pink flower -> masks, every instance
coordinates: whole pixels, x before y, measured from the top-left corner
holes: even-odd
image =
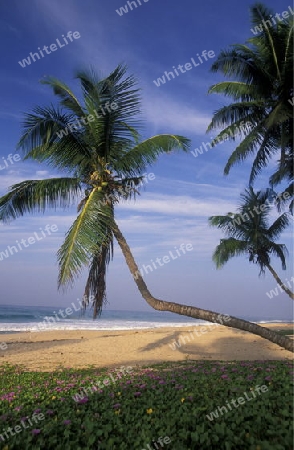
[[[36,435],[40,434],[41,430],[39,429],[33,429],[32,432],[33,435]]]
[[[87,398],[89,397],[84,397],[76,402],[79,404],[82,404],[87,403],[89,399]]]

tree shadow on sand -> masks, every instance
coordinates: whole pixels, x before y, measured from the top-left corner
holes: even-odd
[[[187,359],[232,360],[240,360],[244,359],[248,360],[289,359],[293,357],[292,353],[268,341],[257,336],[254,336],[254,340],[250,341],[245,337],[251,334],[243,331],[231,329],[232,336],[223,337],[219,336],[212,340],[207,341],[205,337],[210,333],[208,332],[202,335],[196,336],[190,332],[181,330],[172,332],[169,335],[155,341],[139,349],[142,352],[150,352],[159,347],[167,346],[167,351],[170,357],[171,351],[174,355],[174,359],[180,359],[181,356],[186,356]]]

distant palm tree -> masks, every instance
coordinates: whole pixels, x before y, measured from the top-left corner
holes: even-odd
[[[277,170],[269,182],[277,184],[284,180],[291,182],[287,189],[293,199],[293,108],[291,102],[293,95],[293,18],[277,22],[270,27],[273,12],[260,3],[256,3],[251,9],[252,23],[253,27],[257,26],[261,30],[258,34],[247,41],[247,45],[239,44],[234,44],[231,49],[222,51],[213,65],[211,71],[222,73],[231,80],[214,84],[208,92],[221,94],[232,99],[233,103],[223,107],[216,111],[207,131],[224,128],[213,141],[214,145],[222,139],[235,139],[237,134],[243,139],[229,158],[225,167],[224,172],[228,174],[232,166],[243,161],[250,156],[255,156],[250,176],[250,186],[262,168],[267,166],[270,160],[277,155]]]
[[[99,81],[94,74],[79,73],[77,77],[81,84],[84,101],[80,102],[68,86],[58,80],[51,78],[44,82],[53,88],[54,92],[60,99],[60,104],[66,111],[55,108],[36,108],[33,113],[26,116],[25,130],[19,144],[26,154],[26,158],[48,163],[54,168],[60,169],[70,175],[69,177],[52,178],[45,180],[28,180],[13,186],[7,194],[0,198],[0,221],[7,221],[35,211],[43,211],[49,207],[68,207],[75,199],[78,203],[78,216],[69,230],[58,253],[59,269],[59,286],[66,286],[72,284],[84,266],[89,266],[89,275],[86,283],[84,299],[84,308],[92,301],[94,318],[100,313],[105,299],[106,285],[106,269],[112,257],[114,236],[122,251],[129,269],[142,296],[151,307],[160,311],[167,311],[236,328],[256,334],[277,344],[293,353],[293,343],[290,339],[264,327],[230,316],[229,320],[224,323],[222,314],[198,308],[160,300],[152,296],[142,277],[127,243],[116,223],[114,213],[115,205],[136,195],[143,180],[143,174],[147,167],[154,162],[160,154],[176,149],[187,150],[189,146],[189,140],[181,136],[171,135],[158,135],[142,141],[136,129],[140,103],[135,79],[131,76],[125,77],[126,67],[119,66],[107,77]]]
[[[233,257],[241,255],[248,257],[249,262],[256,263],[260,269],[260,275],[264,273],[267,268],[284,291],[294,300],[294,294],[284,284],[271,265],[271,256],[275,256],[279,258],[282,264],[282,269],[286,270],[286,260],[287,250],[284,244],[277,244],[276,240],[289,224],[289,213],[284,213],[269,226],[269,214],[272,208],[269,199],[268,192],[260,192],[255,193],[251,187],[241,194],[242,202],[237,213],[229,213],[225,216],[213,216],[209,218],[210,224],[224,231],[228,238],[221,240],[213,255],[217,268],[221,268]]]

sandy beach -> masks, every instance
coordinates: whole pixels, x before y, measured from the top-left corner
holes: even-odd
[[[255,335],[222,326],[210,329],[204,334],[194,332],[201,327],[194,326],[177,328],[161,328],[140,330],[116,331],[50,331],[34,333],[30,332],[1,335],[0,341],[7,343],[7,350],[0,350],[0,363],[21,364],[28,370],[49,371],[61,367],[82,368],[91,365],[98,367],[118,367],[122,365],[129,365],[134,366],[165,361],[198,360],[258,360],[293,359],[292,353],[270,342]],[[293,328],[293,324],[271,324],[266,327],[278,330]],[[172,344],[181,337],[186,337],[185,343],[178,348],[173,349]]]

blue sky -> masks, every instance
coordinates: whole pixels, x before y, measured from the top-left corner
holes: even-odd
[[[142,89],[143,138],[160,133],[183,134],[192,140],[191,151],[214,136],[204,134],[213,113],[227,101],[220,96],[207,94],[208,87],[221,80],[220,75],[209,72],[215,57],[157,87],[153,81],[175,67],[189,63],[205,50],[217,54],[232,43],[242,43],[251,36],[249,14],[250,1],[237,2],[233,0],[196,2],[192,0],[150,0],[120,16],[116,11],[126,4],[123,0],[111,0],[100,2],[93,0],[22,0],[11,0],[0,4],[0,42],[2,65],[0,89],[1,102],[0,111],[1,122],[0,167],[4,165],[9,153],[16,153],[16,144],[20,136],[23,113],[38,105],[48,105],[55,102],[51,89],[38,83],[46,74],[58,77],[75,88],[74,72],[78,69],[92,66],[106,76],[121,61],[127,64],[131,73],[135,74]],[[247,184],[251,160],[234,168],[226,178],[223,174],[223,168],[234,147],[234,143],[225,143],[195,157],[190,153],[174,153],[162,156],[148,172],[154,174],[154,180],[149,180],[138,201],[121,205],[117,210],[117,220],[132,249],[139,266],[167,255],[183,244],[193,244],[193,250],[146,275],[145,279],[155,297],[239,316],[290,319],[292,309],[291,301],[284,292],[271,300],[265,294],[277,285],[270,274],[259,279],[258,268],[243,258],[232,259],[222,270],[216,270],[211,256],[222,235],[218,230],[209,228],[207,220],[209,216],[234,211],[239,201],[239,194]],[[80,278],[73,289],[65,293],[57,292],[57,273],[56,253],[68,228],[75,217],[75,205],[67,210],[50,210],[44,215],[27,216],[5,225],[0,225],[0,251],[39,232],[47,225],[57,224],[58,231],[0,262],[1,303],[14,304],[66,306],[83,294],[85,272]],[[127,269],[119,249],[115,246],[115,256],[108,273],[108,309],[151,310],[140,295]],[[9,186],[22,180],[52,177],[54,173],[44,165],[16,161],[0,170],[0,195],[4,194]],[[80,37],[24,67],[18,64],[31,53],[57,42],[65,42],[62,37],[70,31],[79,32]],[[293,253],[290,228],[279,240],[287,245],[290,252],[287,271],[283,272],[277,260],[272,262],[283,280],[291,278]],[[276,12],[288,10],[287,0],[269,0],[266,4]],[[267,186],[268,175],[274,167],[274,161],[268,171],[264,171],[257,181],[256,188]]]

